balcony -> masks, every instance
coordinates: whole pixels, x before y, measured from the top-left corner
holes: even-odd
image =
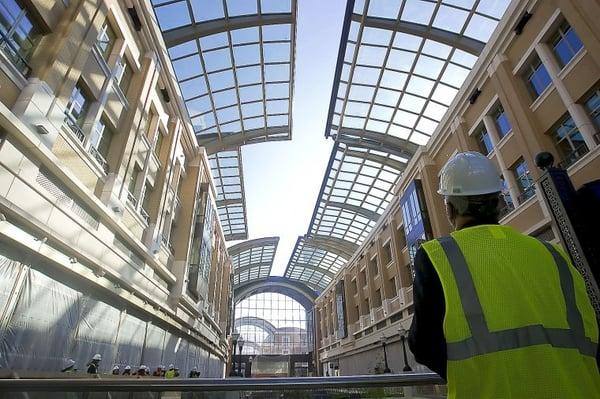
[[[138,199],[130,192],[128,190],[127,195],[127,201],[135,208],[136,208],[138,203]]]
[[[360,316],[359,321],[360,325],[360,329],[362,329],[366,328],[371,325],[372,321],[371,320],[371,315],[369,314],[365,315]]]
[[[389,299],[384,300],[383,305],[384,310],[386,314],[386,315],[390,315],[400,310],[403,303],[400,296],[396,296],[395,298]]]
[[[505,202],[503,206],[500,208],[499,213],[499,219],[501,219],[505,216],[507,215],[515,209],[514,204],[512,203],[507,203]]]
[[[148,225],[150,222],[150,217],[147,211],[142,207],[139,208],[139,213],[140,215],[145,221]]]
[[[535,196],[536,190],[535,185],[532,184],[532,185],[528,187],[519,195],[517,199],[519,204],[523,203],[532,197]]]
[[[385,313],[384,308],[385,307],[382,306],[375,308],[374,307],[371,311],[371,319],[373,323],[379,322],[385,318]]]
[[[85,140],[85,136],[80,126],[79,126],[78,122],[73,116],[66,112],[65,113],[65,120],[64,120],[66,124],[69,129],[82,144]]]
[[[582,143],[570,153],[565,156],[558,164],[559,168],[567,169],[586,154],[590,151],[589,150],[586,144]]]
[[[90,153],[95,159],[101,167],[105,174],[108,174],[109,170],[108,165],[108,163],[102,154],[96,148],[92,146],[89,150]]]

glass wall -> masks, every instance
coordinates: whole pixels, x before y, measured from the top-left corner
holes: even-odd
[[[307,311],[299,302],[285,295],[277,293],[260,293],[242,300],[235,306],[235,330],[240,333],[244,340],[242,354],[255,355],[282,354],[304,354],[309,352],[307,341]]]

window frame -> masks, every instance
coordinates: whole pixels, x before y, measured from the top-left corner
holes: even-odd
[[[29,63],[41,40],[44,35],[44,31],[33,14],[21,0],[11,0],[21,11],[15,16],[11,15],[6,5],[0,2],[0,7],[6,11],[8,16],[15,18],[11,21],[6,19],[6,27],[0,22],[0,50],[5,57],[15,68],[20,74],[27,78],[31,73],[31,67]],[[18,33],[24,33],[21,24],[24,19],[31,25],[23,39]],[[22,51],[24,42],[30,43],[30,48],[25,52]],[[0,16],[5,16],[0,9]],[[4,19],[0,17],[0,21]],[[18,40],[14,39],[18,36]]]
[[[584,47],[583,43],[577,33],[569,23],[565,19],[556,29],[549,42],[550,45],[555,58],[562,69],[570,63]],[[563,43],[565,44],[570,53],[570,57],[564,61],[560,54],[556,47]],[[580,45],[580,47],[575,49],[572,43],[568,36],[570,32],[576,38]]]
[[[549,74],[545,65],[540,58],[536,55],[527,65],[523,74],[528,90],[533,97],[534,100],[542,96],[552,85],[552,80]],[[534,81],[539,80],[539,74],[542,69],[548,80],[548,84],[538,91],[538,88]]]
[[[501,103],[498,103],[494,108],[490,115],[493,119],[495,125],[498,132],[499,138],[501,140],[509,134],[512,130],[512,124],[511,124],[505,109]],[[505,121],[508,126],[508,130],[504,131],[501,127],[502,126],[499,122],[501,115]]]
[[[117,40],[118,36],[116,32],[112,27],[108,17],[104,22],[96,38],[95,46],[104,59],[107,63]],[[109,40],[102,41],[105,36]],[[104,44],[107,46],[104,49]]]

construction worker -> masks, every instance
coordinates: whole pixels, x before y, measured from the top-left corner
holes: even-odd
[[[112,370],[112,375],[119,375],[120,373],[120,369],[118,365],[115,365]]]
[[[164,375],[164,367],[163,365],[159,365],[155,371],[154,371],[152,375],[156,377],[160,377]]]
[[[441,375],[448,383],[448,398],[600,398],[600,372],[595,358],[598,348],[598,327],[594,311],[585,289],[584,281],[561,248],[522,234],[511,227],[498,225],[499,194],[503,186],[495,166],[487,157],[473,151],[454,155],[442,169],[438,193],[444,196],[447,216],[455,231],[450,236],[424,243],[415,255],[414,313],[408,341],[416,360]]]
[[[175,378],[175,369],[173,364],[171,364],[168,366],[168,370],[165,373],[165,378],[170,379]]]
[[[76,366],[75,368],[76,362],[71,358],[67,358],[69,359],[66,359],[61,370],[61,372],[66,373],[73,373],[77,371]]]
[[[95,354],[90,362],[87,366],[88,366],[87,373],[90,374],[98,374],[98,369],[102,358],[100,354]]]
[[[130,377],[131,373],[131,367],[130,365],[126,365],[122,374],[123,375],[129,375]]]

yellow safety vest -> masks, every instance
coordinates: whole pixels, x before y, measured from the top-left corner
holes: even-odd
[[[570,398],[600,398],[600,375],[595,358],[598,345],[598,326],[593,308],[587,295],[583,278],[560,249],[520,233],[508,226],[485,225],[463,229],[444,238],[427,242],[423,246],[439,276],[445,297],[445,316],[443,325],[447,346],[447,366],[448,398]]]
[[[169,379],[174,378],[175,378],[175,371],[173,370],[169,370],[165,372],[165,378]]]

